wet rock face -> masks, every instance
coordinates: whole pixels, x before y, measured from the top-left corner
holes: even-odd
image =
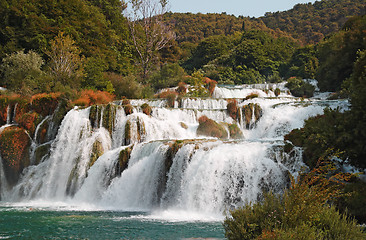
[[[253,128],[258,121],[259,121],[262,116],[263,112],[262,108],[257,104],[249,103],[248,105],[244,105],[242,111],[243,109],[243,113],[245,121],[246,128],[249,129]]]
[[[17,182],[24,168],[28,167],[30,164],[29,152],[30,150],[31,140],[29,136],[24,129],[14,126],[5,128],[0,135],[0,152],[5,172],[5,176],[10,186],[14,186]]]

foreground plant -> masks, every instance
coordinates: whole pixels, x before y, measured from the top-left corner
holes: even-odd
[[[230,212],[231,216],[227,217],[224,222],[225,236],[229,239],[366,239],[366,234],[362,232],[356,221],[343,214],[339,213],[330,203],[336,199],[343,195],[343,190],[346,180],[347,182],[352,175],[336,172],[335,164],[330,161],[319,161],[317,168],[306,174],[301,174],[296,183],[292,178],[291,186],[282,196],[271,193],[265,193],[262,201],[253,204],[249,204],[239,209]]]

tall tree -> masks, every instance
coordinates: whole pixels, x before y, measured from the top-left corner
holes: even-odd
[[[170,42],[174,40],[176,37],[175,33],[168,26],[163,23],[162,18],[163,14],[167,12],[168,0],[130,0],[130,2],[132,9],[129,14],[130,30],[134,46],[137,53],[139,62],[142,68],[143,79],[146,79],[152,65],[159,55],[158,51],[168,46]]]
[[[47,53],[50,59],[50,69],[53,76],[56,82],[64,85],[68,85],[74,87],[80,87],[81,80],[83,76],[83,59],[80,55],[81,52],[77,46],[75,46],[75,42],[69,35],[65,35],[61,31],[56,38],[50,42],[51,50]]]

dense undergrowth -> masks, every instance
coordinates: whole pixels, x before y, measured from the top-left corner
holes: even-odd
[[[293,180],[290,188],[284,191],[283,195],[277,195],[273,193],[266,193],[261,201],[249,204],[239,209],[230,212],[230,215],[224,220],[225,236],[229,239],[340,239],[364,239],[366,234],[352,217],[338,212],[332,203],[345,195],[344,190],[345,184],[352,176],[349,174],[339,173],[335,172],[336,168],[335,164],[328,160],[326,161],[319,161],[317,166],[311,172],[301,174],[297,180]]]

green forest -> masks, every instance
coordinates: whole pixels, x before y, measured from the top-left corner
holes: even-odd
[[[152,10],[151,15],[140,14],[141,6],[138,1],[102,0],[1,0],[0,5],[0,78],[1,95],[28,98],[36,94],[47,93],[58,93],[76,104],[89,105],[97,102],[82,100],[82,94],[104,94],[104,101],[126,98],[151,98],[156,97],[169,98],[169,94],[155,94],[162,89],[172,87],[185,88],[184,83],[194,85],[196,90],[190,97],[208,97],[213,88],[212,84],[236,85],[259,83],[276,83],[285,81],[292,94],[297,97],[311,97],[315,89],[302,79],[317,79],[320,91],[333,92],[331,99],[350,99],[350,109],[345,112],[327,109],[324,114],[308,119],[303,128],[294,130],[284,138],[287,142],[285,149],[289,151],[295,147],[303,147],[303,160],[311,170],[321,170],[320,161],[336,155],[340,159],[362,169],[366,168],[366,7],[365,0],[323,0],[312,3],[298,4],[288,11],[268,13],[259,18],[230,15],[226,13],[195,14],[191,13],[173,13],[168,10],[168,1],[160,1],[158,9]],[[233,214],[235,222],[227,219],[224,224],[229,239],[289,239],[294,236],[300,239],[307,234],[315,239],[337,239],[343,228],[356,229],[355,223],[328,223],[335,218],[347,219],[345,212],[360,223],[366,223],[366,184],[354,175],[348,178],[349,183],[341,186],[329,182],[328,174],[338,173],[336,168],[315,175],[317,181],[313,182],[303,175],[303,180],[292,186],[282,199],[269,193],[263,203],[246,207]],[[275,209],[281,211],[290,205],[296,213],[294,202],[305,196],[309,197],[309,202],[323,206],[332,203],[332,208],[311,208],[316,219],[297,216],[282,216],[289,225],[267,226],[268,222],[254,222],[258,218],[265,219],[264,214]],[[340,232],[316,232],[316,228],[323,225],[330,226]],[[336,185],[341,194],[333,195],[325,189],[332,189]],[[362,235],[348,233],[351,239],[361,239]],[[239,231],[235,221],[245,225]],[[313,195],[314,191],[322,194],[319,199]],[[343,175],[339,181],[346,181]]]

